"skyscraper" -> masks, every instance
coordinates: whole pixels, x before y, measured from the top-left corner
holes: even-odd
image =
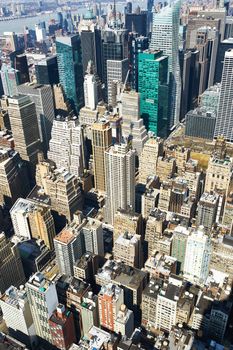
[[[0,73],[1,75],[1,79],[3,87],[4,94],[7,96],[14,96],[16,93],[17,95],[17,86],[20,82],[20,72],[17,70],[13,68],[9,67],[5,64],[4,64],[1,69]]]
[[[100,119],[98,122],[94,123],[92,127],[92,137],[93,157],[94,173],[95,189],[101,192],[106,192],[105,167],[105,156],[104,152],[111,146],[112,142],[112,133],[111,128],[109,122],[104,119]]]
[[[78,123],[77,117],[72,118],[68,117],[64,118],[58,115],[53,122],[51,138],[49,145],[48,158],[56,163],[57,168],[64,168],[77,177],[81,177],[83,174],[85,166],[84,150],[83,131],[82,127]]]
[[[46,279],[42,273],[38,272],[31,276],[26,284],[26,290],[32,316],[34,323],[37,336],[51,343],[52,342],[52,338],[49,323],[49,319],[56,308],[58,304],[58,300],[56,288],[55,284]]]
[[[199,227],[190,234],[187,239],[186,251],[185,255],[184,268],[184,276],[191,282],[200,284],[204,284],[208,276],[209,272],[209,266],[211,254],[211,241],[209,236],[205,232],[203,227]]]
[[[76,260],[80,258],[82,254],[82,249],[80,249],[81,244],[80,237],[79,235],[74,235],[72,232],[65,228],[54,238],[54,245],[56,254],[56,258],[60,273],[65,275],[72,276],[74,272],[73,267]]]
[[[95,74],[94,69],[94,65],[92,61],[89,61],[87,65],[86,73],[84,79],[84,93],[85,103],[85,107],[93,111],[95,110],[98,102],[98,83]]]
[[[128,59],[125,59],[121,60],[107,60],[107,77],[108,97],[108,103],[112,106],[116,106],[117,102],[117,84],[121,83],[125,83],[125,79],[126,79],[129,68],[129,64]]]
[[[24,95],[18,95],[8,99],[9,106],[8,107],[8,111],[10,119],[11,128],[13,135],[15,144],[15,148],[19,153],[22,159],[29,162],[34,166],[37,162],[37,156],[39,151],[41,147],[40,139],[39,130],[36,112],[35,103],[31,101],[29,97]]]
[[[59,75],[60,82],[63,88],[65,95],[66,99],[70,102],[72,107],[78,112],[84,103],[83,90],[83,73],[82,62],[81,43],[79,35],[75,34],[70,36],[58,37],[56,39],[56,45],[58,65]]]
[[[0,293],[4,293],[6,289],[13,285],[18,287],[25,282],[25,277],[22,264],[17,246],[13,245],[10,241],[7,240],[4,233],[0,233],[0,262],[1,260],[0,269]]]
[[[154,132],[156,136],[166,136],[168,127],[168,122],[167,118],[168,112],[168,87],[167,83],[168,65],[168,57],[163,55],[162,51],[147,50],[139,54],[138,88],[140,95],[140,112],[147,130]]]
[[[147,14],[146,12],[143,12],[139,13],[127,13],[125,17],[125,25],[126,29],[130,32],[138,33],[139,36],[146,36],[147,34]]]
[[[233,48],[225,52],[223,69],[221,85],[219,101],[217,113],[217,117],[215,129],[215,137],[222,135],[228,141],[233,141],[233,106],[232,102],[233,88],[233,73],[232,69],[233,65]]]
[[[106,218],[109,223],[113,225],[114,220],[114,216],[118,209],[136,208],[135,207],[135,150],[130,150],[127,145],[123,144],[116,144],[108,149],[105,153],[105,162],[106,190],[107,194],[106,203]]]
[[[47,152],[49,145],[49,141],[51,137],[51,133],[52,125],[55,115],[54,110],[53,93],[51,85],[41,85],[33,83],[25,83],[17,87],[18,93],[24,95],[29,96],[31,100],[35,103],[37,117],[40,137],[45,153]]]
[[[57,57],[58,56],[54,55],[41,59],[42,60],[36,62],[35,64],[35,68],[36,78],[38,84],[43,84],[48,85],[48,84],[52,85],[57,84],[59,83],[59,79],[58,68]]]
[[[179,34],[180,4],[180,0],[177,0],[165,7],[164,7],[157,13],[153,13],[153,25],[151,42],[150,47],[151,49],[162,50],[164,55],[167,55],[169,58],[168,66],[169,76],[169,97],[170,95],[169,104],[169,114],[170,118],[169,123],[170,129],[179,122],[180,114],[181,90],[181,81],[179,61]]]
[[[103,231],[103,227],[102,223],[98,220],[90,218],[89,218],[86,224],[83,226],[82,231],[83,236],[84,240],[85,250],[86,252],[90,252],[97,255],[102,256],[104,256],[104,248]]]

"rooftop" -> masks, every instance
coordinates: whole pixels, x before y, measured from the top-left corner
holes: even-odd
[[[55,241],[65,244],[68,244],[73,241],[73,240],[75,237],[69,230],[65,229],[64,229],[54,238],[54,242]]]

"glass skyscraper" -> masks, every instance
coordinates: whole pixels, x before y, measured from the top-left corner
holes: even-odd
[[[169,5],[161,9],[160,13],[153,13],[153,25],[151,43],[150,48],[158,50],[159,49],[163,51],[164,55],[168,55],[169,59],[169,94],[170,98],[169,105],[169,116],[170,120],[169,123],[170,129],[179,122],[180,112],[181,88],[181,78],[179,62],[179,29],[180,7],[180,0],[177,0]]]
[[[58,63],[59,79],[64,91],[66,100],[68,100],[72,107],[77,113],[84,104],[83,89],[83,71],[82,64],[81,43],[79,34],[72,35],[63,37],[56,37],[56,43],[57,57]]]
[[[139,60],[138,65],[139,69],[138,74],[138,88],[140,95],[140,113],[147,130],[154,132],[156,136],[166,137],[167,131],[168,99],[168,86],[167,82],[168,70],[168,57],[163,55],[163,51],[146,50],[142,53],[139,53]]]

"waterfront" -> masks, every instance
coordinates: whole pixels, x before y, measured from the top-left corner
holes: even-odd
[[[13,31],[16,33],[23,33],[24,29],[25,25],[26,26],[30,29],[34,29],[35,24],[39,23],[41,21],[45,21],[47,25],[48,24],[50,20],[54,19],[57,20],[57,12],[59,11],[53,11],[55,12],[51,13],[40,14],[36,16],[16,19],[4,21],[0,21],[0,34],[4,34],[2,32]],[[142,9],[146,9],[146,1],[144,0],[140,0],[142,1],[137,1],[133,2],[133,8],[134,8],[139,5]],[[77,8],[77,10],[76,11],[72,11],[73,14],[82,15],[86,12],[87,8],[88,7],[83,7],[85,8]],[[117,10],[122,12],[126,3],[122,2],[121,3],[117,3]]]

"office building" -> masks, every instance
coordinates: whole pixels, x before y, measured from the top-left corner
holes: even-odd
[[[40,85],[32,83],[27,83],[25,84],[19,85],[17,89],[18,93],[29,97],[31,101],[35,103],[37,117],[40,136],[40,139],[43,145],[46,153],[49,145],[49,141],[51,137],[51,131],[53,122],[55,115],[54,111],[53,92],[51,86],[47,85]]]
[[[131,69],[130,68],[130,73],[129,77],[130,83],[132,89],[138,92],[138,57],[139,53],[144,51],[148,49],[149,45],[149,41],[148,37],[139,36],[135,33],[129,33],[129,61]]]
[[[26,284],[26,291],[29,302],[31,312],[37,336],[51,343],[52,343],[52,336],[49,324],[49,319],[52,315],[58,304],[58,300],[56,288],[55,284],[46,279],[42,273],[38,272],[31,276]]]
[[[114,242],[122,233],[127,232],[132,235],[136,234],[137,235],[143,235],[143,231],[144,231],[142,215],[134,212],[132,209],[122,210],[124,209],[118,209],[115,214],[114,217],[114,225],[113,223],[114,229],[113,233],[114,235]]]
[[[82,253],[80,236],[76,235],[69,231],[69,229],[65,228],[54,238],[54,246],[56,254],[56,258],[59,269],[59,272],[68,276],[72,276],[74,274],[74,270],[73,268],[75,261],[81,257]]]
[[[212,247],[211,246],[211,240],[205,232],[203,227],[200,227],[195,230],[194,228],[189,236],[188,235],[187,241],[185,257],[184,266],[184,276],[188,281],[199,284],[205,284],[207,278],[209,273],[209,267]]]
[[[223,71],[223,67],[225,54],[228,50],[233,49],[233,33],[230,37],[220,42],[219,41],[217,56],[217,64],[215,68],[215,72],[214,81],[216,83],[221,83],[222,75]]]
[[[173,233],[172,242],[172,247],[171,256],[177,259],[177,272],[178,274],[183,273],[184,269],[184,264],[186,251],[187,241],[190,231],[184,226],[178,225],[175,229]]]
[[[47,197],[47,201],[51,206],[52,210],[56,211],[60,215],[65,217],[68,221],[72,221],[74,213],[82,208],[82,196],[80,186],[76,177],[63,168],[57,170],[54,166],[54,163],[51,164],[49,161],[42,161],[37,165],[36,174],[36,180],[37,184],[41,189],[41,193]],[[40,199],[40,192],[38,198]]]
[[[163,142],[161,139],[152,137],[147,140],[147,141],[144,145],[141,155],[139,159],[139,182],[143,184],[146,184],[149,177],[153,177],[156,175],[157,163],[157,158],[162,155],[163,151]]]
[[[169,256],[162,253],[156,252],[154,254],[147,259],[145,263],[144,270],[145,271],[149,272],[150,276],[150,278],[157,278],[168,279],[171,274],[176,274],[177,265],[177,261],[174,257]]]
[[[103,229],[103,224],[98,220],[90,218],[88,218],[88,220],[82,229],[82,232],[84,239],[85,252],[90,252],[97,255],[104,256],[104,250]]]
[[[98,296],[94,295],[93,296],[93,292],[86,292],[86,293],[83,297],[83,301],[81,305],[81,313],[83,332],[84,336],[88,336],[87,335],[90,329],[94,326],[98,327],[99,325],[98,301]]]
[[[33,321],[26,290],[23,288],[18,289],[14,286],[10,286],[6,291],[0,298],[0,304],[3,315],[3,317],[9,331],[10,336],[11,336],[33,348],[37,342],[35,331],[35,327]]]
[[[166,213],[161,211],[157,209],[153,210],[148,217],[147,224],[146,223],[145,241],[147,242],[148,256],[151,256],[154,252],[159,250],[158,247],[159,240],[163,237],[163,233],[167,225],[166,218]]]
[[[0,270],[0,292],[3,293],[12,285],[18,287],[25,282],[25,277],[22,264],[17,246],[12,244],[11,242],[7,240],[4,233],[0,233],[0,257],[1,261]]]
[[[217,113],[217,111],[219,100],[221,84],[219,83],[218,83],[214,85],[205,90],[201,96],[199,96],[199,105],[200,107],[205,109],[205,110]]]
[[[45,22],[41,22],[35,25],[35,27],[36,41],[39,43],[41,43],[45,41],[46,39],[46,31]]]
[[[107,77],[108,97],[108,104],[109,104],[114,107],[117,103],[117,87],[120,83],[124,84],[126,80],[127,75],[129,68],[129,62],[127,58],[126,58],[122,60],[107,60]]]
[[[127,232],[126,232],[122,234],[114,241],[114,259],[118,261],[121,261],[127,265],[132,267],[141,268],[142,266],[142,262],[143,258],[142,255],[142,251],[141,236],[139,235],[132,235]]]
[[[72,312],[66,308],[63,304],[58,304],[56,310],[54,310],[54,311],[50,317],[49,322],[50,329],[52,340],[52,344],[58,348],[59,349],[64,350],[68,350],[72,344],[76,342],[76,337],[74,324],[74,320]]]
[[[181,79],[179,61],[179,35],[180,5],[180,1],[178,0],[173,3],[164,7],[157,13],[153,13],[153,21],[152,34],[150,48],[154,50],[162,50],[163,54],[164,55],[168,56],[169,87],[169,106],[168,110],[169,116],[169,127],[171,128],[179,122],[180,114],[181,92]]]
[[[10,211],[11,218],[14,230],[15,235],[20,238],[29,239],[33,238],[42,240],[48,248],[52,250],[54,247],[53,243],[53,239],[56,233],[55,232],[54,220],[51,213],[50,209],[48,207],[38,204],[27,199],[19,198],[14,205]]]
[[[85,107],[93,111],[95,110],[99,101],[98,90],[98,88],[99,82],[95,73],[95,69],[94,65],[92,61],[88,61],[87,67],[85,72],[86,72],[85,76],[84,77],[84,91]]]
[[[233,114],[232,97],[233,75],[232,69],[233,61],[233,49],[225,53],[223,69],[220,94],[218,107],[216,124],[214,136],[222,136],[228,141],[233,142]]]
[[[1,73],[1,80],[3,88],[4,94],[4,95],[8,96],[12,96],[11,97],[17,94],[17,85],[19,85],[20,81],[20,73],[19,71],[4,64],[1,68],[0,75]]]
[[[126,13],[125,18],[125,26],[129,33],[134,32],[132,33],[136,33],[140,36],[142,36],[146,37],[147,33],[147,13],[145,12],[142,12],[138,13]]]
[[[203,193],[198,203],[198,212],[196,220],[196,225],[198,226],[202,225],[203,226],[207,229],[211,230],[214,224],[216,223],[217,219],[219,196],[216,194],[212,192],[213,193],[205,193],[207,192]]]
[[[132,90],[130,91],[125,91],[121,93],[119,104],[119,109],[120,109],[119,113],[122,118],[122,122],[121,127],[122,131],[122,135],[125,140],[131,140],[132,144],[132,148],[136,150],[138,157],[141,153],[145,143],[148,138],[147,132],[142,119],[140,117],[140,97],[138,93]]]
[[[106,167],[105,152],[112,144],[112,133],[111,128],[109,122],[104,119],[100,119],[99,121],[93,124],[92,129],[92,139],[93,157],[94,177],[95,185],[95,189],[101,192],[105,192],[106,191],[105,168]]]
[[[23,84],[30,81],[28,64],[27,60],[27,56],[24,54],[17,54],[13,59],[12,65],[18,72],[19,70],[19,78],[20,84]]]
[[[56,55],[52,55],[35,62],[35,71],[37,84],[50,85],[54,85],[59,83],[58,64]]]
[[[8,148],[0,148],[0,176],[1,180],[0,193],[0,205],[5,205],[10,208],[19,197],[25,196],[29,193],[30,189],[26,169],[21,158],[20,159],[19,153],[15,151]]]
[[[167,82],[168,72],[168,57],[163,55],[162,51],[145,50],[143,53],[139,53],[138,60],[139,60],[138,67],[138,90],[140,94],[140,114],[148,131],[153,132],[157,136],[166,136],[168,127],[168,122],[167,118],[168,112],[168,86]]]
[[[160,156],[157,160],[157,165],[156,174],[159,178],[160,182],[167,181],[172,178],[176,171],[176,162],[175,158],[171,157],[164,157]]]
[[[125,210],[129,208],[134,210],[135,206],[135,151],[129,149],[127,145],[123,144],[118,145],[116,144],[108,149],[105,153],[105,161],[106,191],[107,195],[106,202],[106,218],[108,223],[113,224],[114,220],[114,216],[118,209],[122,209]]]
[[[108,88],[107,85],[107,61],[110,60],[123,60],[128,57],[128,47],[127,34],[127,30],[123,29],[117,29],[107,28],[101,31],[103,32],[101,33],[102,37],[102,80],[105,85],[105,98],[107,99]]]
[[[206,172],[205,191],[206,192],[216,192],[220,194],[226,194],[227,191],[231,180],[232,178],[233,164],[230,158],[226,157],[226,158],[221,159],[218,157],[211,157],[208,163],[208,167]]]
[[[121,306],[124,302],[124,294],[123,289],[111,283],[108,284],[102,287],[98,295],[98,303],[99,313],[100,325],[105,328],[111,331],[115,331],[115,324],[118,312],[119,311]]]
[[[84,104],[83,87],[83,72],[82,65],[81,46],[81,42],[80,38],[78,34],[68,36],[60,37],[56,37],[56,48],[58,64],[59,78],[61,84],[63,88],[66,100],[68,100],[72,107],[77,113]]]
[[[20,152],[19,153],[22,159],[29,162],[35,166],[37,162],[37,157],[41,146],[37,116],[36,112],[35,103],[31,101],[29,97],[24,95],[18,95],[8,99],[8,111],[10,119],[11,128],[14,139],[16,152]]]
[[[82,55],[83,72],[85,75],[88,65],[88,61],[92,61],[95,68],[95,74],[96,72],[101,80],[102,76],[102,72],[101,49],[101,32],[96,23],[96,18],[94,15],[92,10],[88,10],[86,14],[84,14],[83,19],[80,21],[78,29],[80,34],[81,41]]]
[[[115,322],[115,333],[119,334],[119,333],[123,336],[130,338],[133,333],[134,329],[134,316],[133,311],[129,310],[124,303],[120,307],[120,309],[117,314]]]
[[[51,138],[49,144],[48,158],[56,163],[57,168],[65,168],[69,173],[78,177],[82,177],[85,168],[84,147],[83,130],[81,126],[80,126],[76,117],[63,117],[59,115],[54,119],[52,127]]]

